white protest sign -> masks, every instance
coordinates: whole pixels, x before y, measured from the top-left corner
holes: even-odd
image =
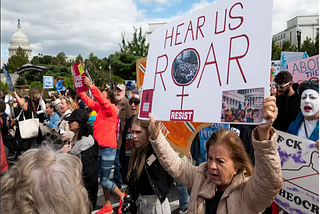
[[[315,213],[319,213],[319,151],[315,147],[315,142],[283,132],[277,131],[278,152],[280,156],[281,162],[283,181],[283,186],[275,200],[277,204],[289,213],[297,213],[302,214]]]
[[[53,76],[43,76],[43,88],[45,89],[49,89],[54,88],[54,83]]]
[[[169,121],[216,122],[226,121],[225,114],[222,109],[222,103],[227,103],[230,107],[228,114],[232,116],[227,119],[236,122],[250,122],[257,121],[253,115],[258,118],[261,111],[254,108],[261,108],[261,97],[268,96],[270,68],[271,44],[271,27],[273,7],[273,1],[267,0],[243,0],[239,1],[223,0],[212,4],[204,8],[188,14],[154,31],[152,35],[147,61],[146,75],[144,81],[139,118],[147,118],[150,111],[158,120]],[[247,120],[236,115],[239,110],[244,110]],[[249,104],[245,109],[244,102],[249,99]],[[258,89],[258,95],[254,94]]]

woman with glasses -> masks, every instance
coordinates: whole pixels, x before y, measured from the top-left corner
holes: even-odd
[[[125,179],[127,178],[128,166],[132,149],[133,145],[132,121],[137,114],[138,114],[140,105],[140,99],[138,94],[132,94],[130,100],[129,98],[129,103],[131,107],[132,115],[131,117],[127,119],[122,135],[122,143],[121,145],[119,157],[120,161],[122,167],[121,167],[120,171],[122,175],[122,181],[128,185],[128,181]]]

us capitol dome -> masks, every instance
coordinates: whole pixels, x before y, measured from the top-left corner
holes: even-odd
[[[10,47],[8,48],[9,52],[9,57],[10,57],[15,54],[15,53],[19,46],[28,54],[29,61],[30,60],[32,59],[32,50],[30,46],[30,41],[29,43],[28,38],[25,33],[22,32],[20,23],[20,19],[18,19],[17,31],[12,35],[12,38],[10,43]]]

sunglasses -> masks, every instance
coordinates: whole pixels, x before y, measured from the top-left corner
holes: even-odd
[[[133,102],[135,105],[141,104],[140,103],[140,101],[138,100],[129,100],[129,104],[132,105]]]
[[[290,84],[290,82],[289,82],[284,85],[276,85],[274,86],[278,89],[285,89],[283,88]]]

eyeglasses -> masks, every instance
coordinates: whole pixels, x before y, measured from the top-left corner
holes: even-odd
[[[283,88],[290,84],[290,82],[289,82],[284,85],[276,85],[274,86],[278,89],[285,89]]]
[[[140,100],[129,100],[129,103],[131,106],[133,102],[136,106],[137,105],[140,104]]]

